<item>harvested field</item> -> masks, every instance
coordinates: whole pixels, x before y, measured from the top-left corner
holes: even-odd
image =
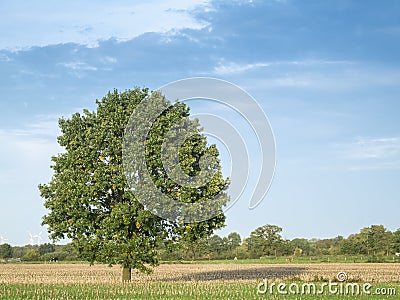
[[[90,266],[86,264],[1,264],[0,269],[0,299],[148,299],[199,299],[203,300],[234,299],[325,299],[397,299],[400,291],[400,264],[295,264],[291,265],[247,264],[162,264],[150,275],[134,274],[131,283],[121,283],[121,269],[117,266],[110,268],[105,265]],[[365,282],[371,286],[372,294],[343,294],[344,287],[341,294],[333,294],[327,287],[327,281],[334,281],[338,272],[346,272],[348,276],[348,282],[352,284],[356,282],[360,286]],[[320,293],[309,291],[305,293],[299,288],[296,293],[286,292],[285,296],[278,292],[276,286],[286,284],[286,289],[294,284],[298,286],[306,285],[309,289],[310,283],[319,289],[325,284],[325,289]],[[267,277],[269,289],[264,290],[264,295],[260,290],[260,286],[264,288]],[[274,283],[276,289],[270,291]]]
[[[292,264],[282,265],[272,264],[268,265],[258,264],[163,264],[155,268],[153,274],[149,275],[133,273],[132,282],[165,281],[258,281],[264,279],[283,281],[289,280],[310,281],[333,280],[338,272],[346,272],[350,280],[361,282],[377,282],[381,283],[400,282],[400,264],[356,264],[347,263],[343,264]],[[98,265],[90,266],[86,264],[0,264],[0,283],[50,283],[54,284],[61,283],[75,283],[116,284],[120,283],[121,268],[117,266],[111,267],[104,265]]]

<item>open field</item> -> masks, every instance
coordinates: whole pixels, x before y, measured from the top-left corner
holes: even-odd
[[[119,266],[109,267],[104,265],[70,264],[0,264],[0,299],[175,299],[301,299],[337,299],[338,295],[328,295],[328,291],[322,296],[312,295],[282,295],[277,293],[261,295],[257,293],[257,286],[266,279],[276,284],[284,282],[288,284],[310,282],[320,285],[324,282],[334,281],[338,272],[346,272],[348,276],[348,282],[356,283],[371,283],[373,292],[378,287],[395,288],[397,295],[400,291],[400,264],[347,264],[289,264],[285,265],[267,264],[163,264],[156,268],[151,275],[133,273],[132,282],[125,284],[120,282],[121,270]],[[371,295],[357,296],[349,295],[345,299],[396,299],[400,296],[390,295],[383,296]]]

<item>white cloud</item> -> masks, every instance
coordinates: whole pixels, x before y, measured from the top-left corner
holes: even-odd
[[[359,138],[354,142],[347,146],[347,157],[354,159],[383,159],[400,157],[400,137],[386,137],[384,138]]]
[[[179,30],[187,28],[194,29],[202,29],[208,24],[197,19],[189,12],[199,7],[208,5],[208,1],[202,0],[180,1],[176,0],[164,1],[121,1],[117,3],[110,1],[88,1],[84,2],[76,0],[60,2],[55,2],[48,0],[37,1],[33,2],[18,0],[14,1],[0,1],[0,10],[6,12],[0,20],[0,49],[17,50],[37,46],[43,46],[55,44],[70,43],[82,44],[93,48],[101,41],[113,38],[119,41],[129,40],[147,32],[158,32],[163,33],[173,30]]]
[[[26,124],[23,127],[5,131],[4,129],[0,129],[0,133],[7,134],[11,136],[22,136],[29,137],[33,139],[41,138],[42,139],[52,139],[56,142],[56,137],[61,133],[58,126],[58,122],[59,116],[57,115],[36,115],[32,123]]]
[[[113,57],[108,56],[104,56],[99,59],[100,65],[96,66],[80,60],[75,60],[68,62],[64,62],[56,64],[65,68],[69,71],[69,73],[79,78],[81,78],[85,76],[88,72],[91,72],[101,70],[106,71],[110,71],[112,70],[111,65],[115,64],[117,63],[117,59]]]
[[[1,129],[0,134],[0,142],[3,145],[0,150],[1,162],[2,168],[0,172],[1,177],[4,178],[11,175],[15,176],[19,176],[21,181],[23,176],[41,173],[39,170],[45,168],[46,172],[50,163],[50,157],[63,150],[57,145],[56,137],[52,140],[43,137],[39,137],[39,134],[29,134],[26,132],[7,132]],[[48,163],[43,164],[44,160]],[[34,130],[39,130],[35,128]]]
[[[9,178],[6,180],[20,180],[20,176],[28,176],[34,174],[48,174],[49,165],[51,156],[63,151],[57,144],[57,137],[60,133],[57,122],[57,119],[53,116],[37,116],[32,124],[27,124],[21,128],[7,129],[0,129],[0,160],[1,169],[0,170],[0,176],[2,179]]]
[[[21,188],[23,189],[23,178],[31,178],[29,179],[48,177],[50,161],[51,156],[63,151],[57,144],[57,137],[59,133],[57,123],[49,120],[42,120],[37,123],[31,124],[23,128],[4,130],[6,129],[0,129],[0,160],[1,169],[0,170],[0,177],[3,181],[0,182],[0,186],[7,182],[22,182]],[[5,190],[5,185],[1,190]]]
[[[4,61],[7,62],[11,61],[11,58],[7,55],[3,53],[0,53],[0,61]]]
[[[267,79],[264,81],[264,87],[302,87],[300,88],[309,87],[313,87],[315,84],[315,82],[309,75],[305,74],[302,76],[290,74],[289,74],[282,77]]]
[[[347,61],[311,60],[295,61],[271,61],[251,63],[247,63],[227,62],[222,59],[213,69],[213,73],[218,75],[237,74],[262,68],[269,67],[287,67],[294,66],[307,67],[329,65],[348,65],[353,64],[353,62]]]
[[[398,161],[387,162],[373,163],[365,164],[354,166],[352,166],[348,169],[351,171],[358,171],[377,170],[396,170],[400,169],[400,160]]]
[[[113,64],[117,63],[117,58],[108,56],[106,56],[102,58],[101,61],[106,64]]]
[[[241,64],[232,62],[228,62],[230,63],[219,63],[219,65],[215,67],[214,68],[214,74],[221,75],[234,74],[241,73],[255,69],[270,66],[270,64],[266,63]]]
[[[349,169],[354,171],[361,170],[395,169],[400,169],[400,137],[381,137],[377,138],[365,137],[357,137],[354,141],[347,144],[337,144],[335,147],[344,159],[351,162]]]
[[[59,64],[67,68],[75,71],[79,70],[80,71],[97,71],[98,69],[97,67],[93,66],[81,61],[75,61],[66,63],[61,63]]]
[[[32,123],[28,124],[20,128],[8,129],[0,128],[0,164],[2,167],[0,170],[0,186],[3,191],[7,189],[7,184],[21,182],[21,189],[24,190],[24,183],[28,181],[34,181],[49,177],[50,171],[50,157],[64,151],[57,143],[57,137],[60,133],[57,122],[56,116],[37,116]]]
[[[251,70],[255,74],[248,74],[245,79],[247,88],[252,89],[279,88],[285,87],[292,88],[303,88],[316,90],[333,91],[346,91],[365,90],[365,86],[382,88],[393,87],[398,87],[400,83],[400,72],[395,68],[367,65],[361,63],[344,61],[284,61],[280,62],[266,62],[244,65],[226,64],[226,67],[218,66],[219,70],[225,71],[224,75],[235,75],[245,71],[249,72]]]

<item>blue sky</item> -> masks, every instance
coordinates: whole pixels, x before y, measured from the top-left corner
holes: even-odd
[[[53,2],[47,0],[32,2],[18,0],[0,2],[0,11],[7,12],[0,20],[0,190],[0,234],[12,244],[26,244],[29,240],[28,232],[39,233],[41,218],[45,213],[37,188],[37,184],[48,182],[51,177],[50,157],[60,151],[56,141],[58,133],[57,119],[85,108],[95,109],[94,101],[115,88],[123,90],[137,86],[155,89],[169,82],[187,77],[208,76],[227,80],[245,89],[258,101],[268,117],[276,138],[277,162],[275,179],[264,201],[254,210],[248,210],[246,199],[241,199],[227,213],[227,227],[219,232],[222,236],[234,230],[246,237],[256,227],[267,224],[276,224],[282,227],[284,237],[324,238],[339,235],[346,236],[372,224],[384,224],[390,231],[399,228],[400,162],[400,1],[356,1],[346,0],[310,1],[273,0],[263,1],[86,1]]]

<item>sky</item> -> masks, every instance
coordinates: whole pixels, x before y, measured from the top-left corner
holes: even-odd
[[[1,2],[0,32],[0,188],[0,236],[13,245],[29,244],[29,233],[34,235],[42,232],[42,242],[48,241],[45,227],[41,227],[41,218],[46,213],[36,185],[46,183],[51,179],[50,157],[64,150],[57,145],[58,128],[57,120],[85,109],[95,110],[95,101],[115,88],[122,91],[136,87],[148,87],[153,90],[173,81],[190,77],[210,77],[229,81],[247,91],[259,104],[267,116],[275,136],[276,150],[276,167],[274,179],[267,195],[255,209],[249,210],[245,193],[226,213],[228,225],[217,234],[225,235],[236,230],[245,238],[257,227],[267,224],[276,224],[283,228],[283,238],[330,238],[338,235],[347,236],[373,224],[381,224],[393,231],[399,228],[400,170],[400,1],[315,0],[217,1],[210,0],[170,1],[72,1],[56,3],[50,0],[30,1],[15,0]],[[210,105],[201,108],[217,116],[222,110]],[[255,145],[250,141],[248,147],[250,154],[258,153]],[[242,128],[241,121],[233,117],[233,125]],[[251,167],[250,182],[256,177]],[[259,161],[249,155],[253,165]],[[223,158],[223,169],[228,169]]]

